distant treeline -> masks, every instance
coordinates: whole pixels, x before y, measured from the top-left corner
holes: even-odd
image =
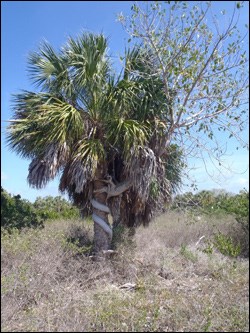
[[[76,218],[80,217],[79,209],[63,198],[59,196],[55,197],[49,196],[43,198],[39,197],[32,203],[25,199],[22,199],[20,195],[11,195],[1,187],[1,226],[9,229],[13,228],[34,227],[42,227],[45,220],[62,218],[67,219]],[[210,214],[226,213],[234,215],[236,220],[239,222],[247,233],[249,232],[249,192],[245,189],[236,194],[231,194],[224,191],[202,191],[195,194],[189,192],[176,196],[172,202],[171,209],[178,210],[191,210],[199,213]]]
[[[176,196],[173,201],[171,208],[179,210],[192,210],[200,213],[209,214],[217,214],[222,213],[231,214],[235,216],[236,221],[240,223],[247,233],[249,230],[249,191],[243,189],[237,194],[232,194],[227,192],[223,190],[217,191],[208,191],[204,190],[195,194],[188,192],[184,194]]]
[[[51,219],[55,219],[62,218],[67,219],[80,217],[79,210],[75,207],[69,202],[63,198],[59,196],[55,197],[49,196],[43,198],[39,197],[32,203],[25,199],[22,199],[20,195],[11,195],[5,190],[1,187],[1,226],[8,229],[15,228],[20,229],[26,227],[43,227],[44,220]]]

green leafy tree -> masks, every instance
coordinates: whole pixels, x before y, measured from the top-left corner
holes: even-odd
[[[64,218],[68,219],[69,218],[78,218],[79,216],[79,210],[75,207],[69,202],[65,199],[59,196],[54,197],[50,196],[48,196],[43,198],[39,197],[35,200],[34,205],[36,209],[36,210],[40,215],[50,219]]]
[[[10,147],[23,157],[31,159],[28,176],[28,181],[31,186],[40,188],[44,186],[59,173],[61,173],[59,189],[63,192],[67,192],[72,200],[81,208],[93,213],[95,252],[110,249],[114,229],[118,228],[121,224],[130,227],[149,222],[156,212],[160,210],[179,186],[180,176],[183,165],[181,161],[182,153],[177,144],[164,149],[163,144],[172,108],[172,97],[165,98],[162,80],[152,75],[152,67],[143,61],[149,56],[138,46],[126,51],[124,69],[119,76],[114,75],[107,52],[107,41],[103,35],[95,35],[88,33],[74,39],[70,38],[58,53],[47,42],[43,43],[38,51],[30,54],[29,61],[29,71],[31,79],[40,88],[40,92],[25,91],[14,96],[14,117],[8,129],[8,142]],[[113,229],[108,220],[108,213],[113,216]],[[176,168],[171,164],[176,163]]]
[[[9,230],[13,228],[20,229],[26,227],[42,227],[44,219],[40,217],[40,216],[36,211],[33,205],[27,200],[21,199],[21,195],[12,196],[6,191],[1,187],[1,226]]]

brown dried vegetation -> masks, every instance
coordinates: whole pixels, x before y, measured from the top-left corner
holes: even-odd
[[[225,217],[220,219],[201,217],[199,221],[191,220],[187,215],[174,212],[169,212],[157,219],[147,228],[140,227],[134,237],[123,235],[124,240],[113,257],[94,260],[89,255],[93,236],[91,221],[56,221],[47,223],[43,230],[26,230],[20,233],[14,233],[10,236],[3,231],[2,236],[2,332],[8,332],[132,332],[174,332],[244,332],[248,332],[248,277],[249,263],[248,259],[227,257],[215,250],[211,253],[203,252],[215,229],[230,235],[237,227],[233,218]]]

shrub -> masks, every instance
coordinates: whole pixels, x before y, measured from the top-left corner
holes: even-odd
[[[241,255],[245,256],[249,256],[249,192],[245,189],[244,189],[235,195],[226,192],[225,190],[204,191],[194,194],[190,192],[176,196],[172,205],[172,209],[176,210],[185,210],[194,215],[202,214],[219,217],[217,216],[229,215],[233,216],[239,226],[232,236],[233,242],[234,244],[239,243],[241,244]],[[221,238],[218,242],[222,242]]]
[[[21,195],[12,196],[8,193],[1,187],[1,226],[9,230],[13,228],[20,229],[26,227],[42,227],[44,220],[36,211],[32,204],[27,200],[21,199]]]
[[[75,207],[69,202],[63,198],[59,196],[54,197],[50,196],[48,196],[43,198],[39,197],[35,200],[34,205],[34,206],[39,214],[43,217],[47,219],[52,219],[65,218],[63,219],[79,218],[79,210]]]
[[[215,235],[213,243],[214,245],[222,254],[233,257],[237,257],[241,252],[241,248],[240,244],[237,244],[235,245],[231,237],[225,235],[219,232],[219,233]]]

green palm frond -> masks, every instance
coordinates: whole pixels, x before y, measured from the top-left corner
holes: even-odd
[[[16,119],[12,122],[8,128],[7,141],[11,148],[24,157],[32,157],[40,155],[47,149],[48,145],[54,143],[58,143],[62,144],[66,142],[69,146],[76,140],[80,138],[84,131],[84,117],[87,118],[86,113],[78,111],[73,106],[54,97],[48,94],[37,94],[26,92],[19,94],[14,97],[14,101],[16,106]]]
[[[65,191],[68,187],[71,188],[73,187],[76,193],[80,193],[85,191],[90,182],[94,181],[95,173],[99,164],[104,160],[106,155],[104,147],[100,140],[94,139],[85,139],[78,143],[74,150],[73,155],[64,170],[60,183],[60,190]]]
[[[47,104],[42,105],[40,109],[41,113],[40,117],[42,125],[48,132],[47,136],[47,140],[51,142],[67,142],[72,143],[76,140],[80,138],[84,132],[84,116],[87,117],[83,112],[81,112],[68,103],[52,98]]]
[[[168,179],[171,185],[171,189],[172,193],[176,193],[180,188],[182,184],[182,179],[183,171],[185,167],[184,159],[183,157],[184,155],[182,151],[179,146],[175,144],[171,144],[166,150],[162,157],[163,160],[165,165],[165,178]]]
[[[103,110],[103,100],[109,87],[109,80],[111,73],[111,67],[110,62],[107,56],[107,39],[102,34],[96,35],[89,33],[88,34],[84,34],[75,39],[70,37],[67,44],[63,49],[64,55],[67,60],[68,66],[68,71],[73,85],[77,94],[77,99],[78,105],[83,105],[89,112],[93,120],[101,118],[100,114]]]
[[[40,154],[46,149],[47,143],[43,132],[43,128],[41,125],[39,108],[51,97],[46,94],[37,94],[26,91],[25,90],[22,94],[18,94],[13,96],[14,108],[15,113],[13,118],[15,118],[10,124],[7,129],[7,143],[12,149],[23,157],[32,158]]]
[[[80,160],[83,162],[85,161],[86,157],[90,157],[91,160],[96,161],[102,161],[104,160],[106,155],[104,147],[100,139],[91,139],[87,138],[85,139],[80,141],[77,146],[75,152],[75,156]]]
[[[140,75],[140,77],[146,78],[150,72],[150,62],[146,61],[149,54],[149,52],[145,52],[145,49],[141,46],[143,45],[136,45],[131,49],[127,49],[125,52],[125,62],[124,75],[124,79],[127,79],[136,76]]]
[[[76,38],[78,39],[69,38],[67,45],[65,48],[65,53],[67,54],[68,60],[72,67],[73,65],[72,76],[77,86],[83,87],[88,85],[101,87],[101,85],[107,82],[108,77],[110,70],[110,66],[109,61],[106,55],[107,49],[107,39],[103,35],[85,34]]]
[[[90,102],[95,102],[96,97],[100,96],[104,86],[107,82],[110,72],[110,64],[106,54],[107,50],[107,39],[102,35],[89,34],[80,35],[77,39],[69,38],[67,45],[62,48],[60,52],[56,52],[48,42],[43,42],[37,52],[30,53],[28,61],[30,66],[28,68],[31,80],[44,91],[52,93],[56,96],[61,96],[72,105],[81,104],[85,105],[89,109],[91,109]]]
[[[122,80],[117,82],[116,86],[113,93],[113,98],[115,102],[114,109],[114,116],[119,117],[132,118],[130,117],[132,109],[133,111],[136,107],[137,97],[140,90],[140,88],[137,83],[136,81]]]
[[[28,60],[29,65],[28,69],[31,80],[44,91],[65,94],[72,97],[72,94],[74,94],[74,89],[71,82],[68,70],[68,66],[67,59],[61,54],[57,54],[56,52],[49,43],[45,41],[41,45],[38,52],[34,52],[30,53]]]
[[[166,88],[160,76],[154,75],[155,61],[149,50],[141,45],[135,45],[132,49],[126,50],[125,60],[126,59],[124,74],[124,81],[131,81],[135,83],[133,92],[134,94],[134,106],[131,110],[130,117],[142,121],[156,117],[160,118],[165,121],[170,119],[173,106],[173,101],[177,93],[170,88]]]
[[[111,120],[108,126],[108,139],[112,146],[117,147],[123,152],[124,156],[126,156],[131,153],[129,152],[133,146],[135,153],[140,147],[145,145],[148,139],[149,130],[148,126],[137,121],[133,119],[128,119],[121,118],[117,119]]]

